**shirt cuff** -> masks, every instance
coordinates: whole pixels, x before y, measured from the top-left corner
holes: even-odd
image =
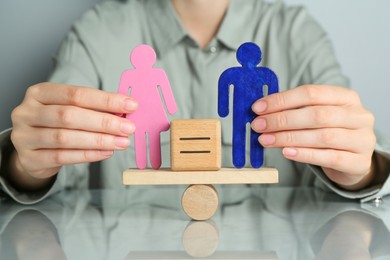
[[[390,139],[389,139],[383,135],[378,132],[376,132],[377,142],[376,149],[375,147],[375,152],[381,156],[386,160],[384,168],[388,173],[388,176],[386,180],[383,185],[379,188],[377,193],[366,197],[361,200],[363,202],[367,202],[372,200],[379,199],[384,196],[390,194],[390,143]]]
[[[59,178],[57,177],[51,188],[45,191],[39,192],[21,192],[17,190],[5,179],[0,174],[0,186],[1,190],[8,195],[17,202],[25,205],[29,205],[37,203],[43,200],[47,197],[56,192],[60,190],[61,186],[59,183]],[[0,169],[3,171],[4,170],[1,166],[4,165],[4,161],[8,157],[4,153],[11,144],[10,136],[12,128],[0,132]]]
[[[310,164],[309,167],[314,173],[329,189],[343,197],[353,199],[359,199],[363,203],[378,199],[380,199],[384,196],[390,194],[390,177],[388,176],[385,182],[382,184],[372,186],[356,191],[347,191],[339,187],[332,182],[325,174],[321,167],[315,166]],[[390,147],[383,147],[383,145],[378,145],[378,143],[374,152],[384,157],[388,161],[386,162],[390,162]]]
[[[323,170],[319,166],[309,165],[309,167],[314,173],[329,189],[343,197],[351,199],[361,199],[362,202],[368,201],[376,198],[379,193],[381,189],[380,186],[374,186],[366,188],[361,190],[355,191],[347,191],[335,185],[325,174]]]

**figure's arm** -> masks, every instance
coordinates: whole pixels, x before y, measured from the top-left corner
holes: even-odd
[[[270,70],[269,72],[270,74],[269,81],[267,82],[268,88],[268,95],[276,93],[280,92],[279,91],[278,79],[275,73]]]
[[[218,82],[218,113],[220,117],[226,117],[229,113],[229,85],[230,87],[232,81],[231,78],[231,69],[227,69],[229,70],[224,71],[221,75]]]
[[[172,92],[170,84],[167,76],[163,70],[161,70],[160,73],[161,73],[159,79],[159,85],[161,89],[162,95],[164,99],[167,109],[170,114],[175,114],[177,111],[177,106],[175,101],[174,96]]]
[[[128,92],[130,88],[131,91],[131,74],[130,76],[131,71],[129,70],[127,70],[122,73],[117,93],[122,94],[128,96]],[[127,115],[124,113],[116,113],[117,116],[121,117],[125,117]]]
[[[131,85],[130,78],[131,80],[130,71],[124,71],[122,74],[120,81],[119,87],[118,89],[118,93],[125,95],[128,95],[128,90],[131,89]]]

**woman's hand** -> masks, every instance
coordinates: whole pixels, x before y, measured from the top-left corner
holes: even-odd
[[[15,183],[22,182],[20,186],[28,186],[29,182],[38,179],[47,179],[56,174],[63,165],[97,161],[106,159],[112,156],[114,150],[123,150],[129,146],[129,136],[134,132],[135,128],[134,124],[128,120],[114,115],[113,113],[132,113],[137,107],[137,103],[129,97],[119,94],[105,92],[91,88],[52,83],[42,83],[28,88],[23,102],[12,113],[13,128],[11,138],[17,152],[13,157],[13,168],[17,172],[11,177]],[[22,183],[24,178],[27,183]]]
[[[374,132],[374,116],[363,107],[357,93],[349,89],[333,86],[305,85],[287,91],[267,96],[255,102],[252,107],[253,111],[259,116],[252,121],[252,130],[262,134],[259,138],[260,143],[265,147],[283,147],[283,155],[288,159],[300,162],[321,166],[328,178],[345,189],[354,190],[362,188],[370,184],[374,176],[374,172],[372,160],[376,138]]]

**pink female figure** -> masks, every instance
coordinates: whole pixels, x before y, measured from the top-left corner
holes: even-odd
[[[159,86],[166,105],[167,109],[170,114],[175,114],[177,110],[176,103],[170,85],[169,81],[163,69],[157,68],[152,68],[156,60],[156,54],[152,47],[145,45],[139,45],[133,49],[130,58],[131,63],[135,69],[124,71],[121,77],[118,93],[127,95],[130,89],[130,96],[134,98],[138,103],[138,108],[134,113],[126,114],[126,118],[134,123],[136,127],[134,135],[135,144],[136,164],[139,169],[145,169],[147,165],[147,150],[146,139],[148,137],[150,160],[153,169],[159,169],[161,165],[161,155],[160,132],[169,130],[170,126],[158,89]]]

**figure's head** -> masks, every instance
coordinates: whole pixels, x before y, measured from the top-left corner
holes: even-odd
[[[238,49],[236,55],[238,61],[242,66],[247,67],[255,67],[259,64],[262,59],[262,53],[260,47],[258,46],[254,43],[250,42],[246,42],[241,45]]]
[[[130,60],[132,64],[135,68],[150,68],[155,64],[156,58],[156,54],[153,48],[148,45],[142,44],[144,45],[139,45],[134,48],[131,54],[130,59]]]

